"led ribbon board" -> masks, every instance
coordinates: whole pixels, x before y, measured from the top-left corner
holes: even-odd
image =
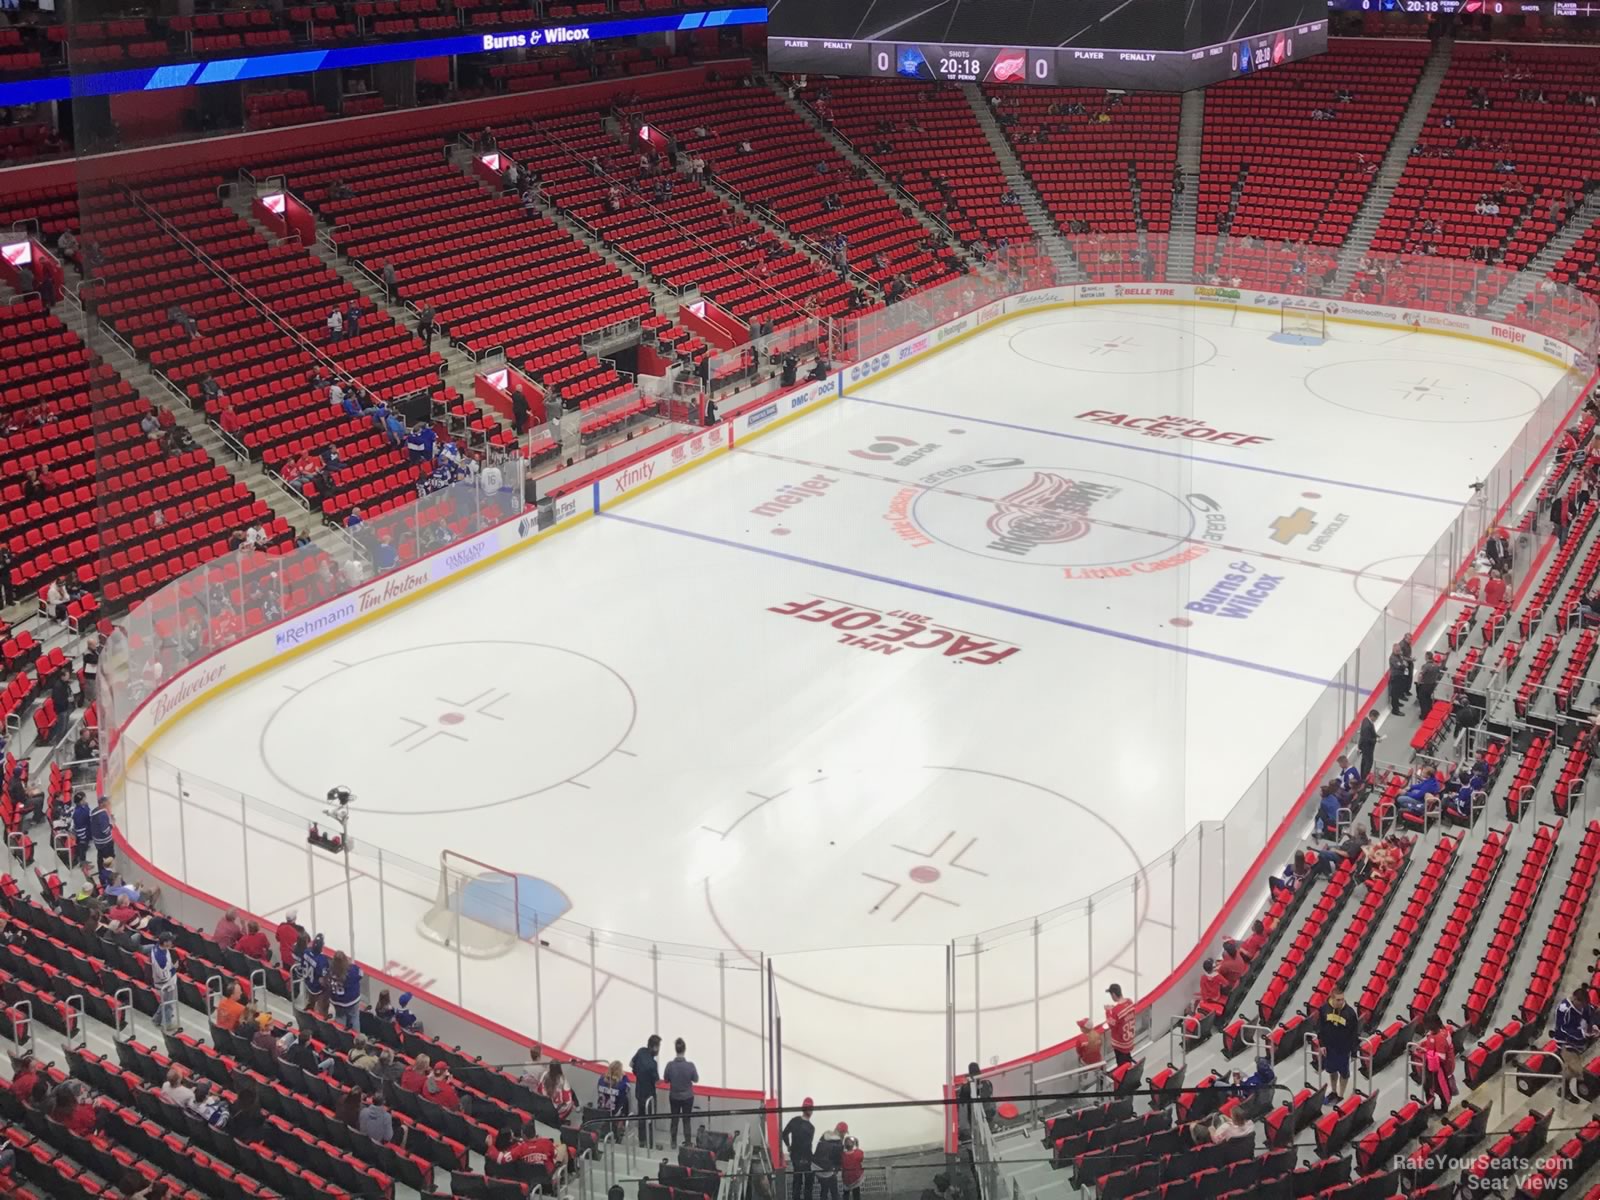
[[[0,107],[93,96],[235,82],[418,59],[515,50],[639,36],[646,34],[766,23],[767,7],[759,6],[602,22],[393,42],[375,45],[267,54],[117,71],[64,75],[0,84]]]

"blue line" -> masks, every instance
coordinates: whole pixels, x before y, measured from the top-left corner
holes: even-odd
[[[1297,480],[1446,505],[1459,510],[1465,506],[1464,500],[1456,500],[1334,479],[1306,475],[1230,460],[1220,460],[1151,447],[1139,446],[1047,429],[976,417],[969,414],[946,412],[840,392],[842,398],[863,403],[943,418],[963,421],[1129,451],[1273,475]]]
[[[892,586],[1098,635],[1307,683],[1365,694],[1366,690],[1357,685],[1322,678],[1269,665],[1197,649],[1036,611],[840,565],[722,538],[717,536],[622,515],[607,510],[603,517],[636,526]]]

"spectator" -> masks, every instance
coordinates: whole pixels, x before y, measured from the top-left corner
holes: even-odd
[[[1257,1058],[1254,1072],[1247,1077],[1237,1070],[1233,1074],[1233,1080],[1242,1097],[1235,1111],[1246,1113],[1247,1119],[1254,1120],[1263,1115],[1273,1107],[1276,1078],[1271,1059],[1264,1055]]]
[[[1456,1087],[1454,1077],[1456,1053],[1453,1038],[1437,1014],[1430,1014],[1423,1021],[1423,1035],[1418,1049],[1425,1100],[1431,1109],[1434,1099],[1439,1101],[1439,1112],[1446,1112],[1455,1095]]]
[[[841,1121],[836,1128],[844,1137],[841,1164],[840,1180],[842,1189],[842,1200],[861,1200],[861,1186],[864,1176],[864,1153],[855,1137],[848,1134],[848,1125]]]
[[[379,1145],[395,1142],[395,1129],[392,1115],[385,1105],[381,1088],[368,1088],[362,1094],[357,1126],[363,1134]]]
[[[276,928],[274,936],[278,946],[280,964],[286,968],[291,968],[295,960],[297,941],[307,933],[297,922],[297,911],[292,909],[285,914],[285,919]]]
[[[526,433],[530,414],[530,408],[525,388],[519,385],[513,389],[511,398],[514,432],[520,437]]]
[[[106,796],[99,796],[96,809],[91,813],[91,837],[96,853],[97,862],[102,865],[114,859],[115,854],[114,831],[114,824],[110,798]]]
[[[1264,920],[1258,918],[1252,922],[1251,931],[1240,947],[1241,953],[1248,961],[1253,961],[1264,949],[1269,937],[1270,931]]]
[[[324,941],[320,933],[299,948],[295,975],[300,981],[306,1008],[325,1016],[327,1009],[326,979],[327,961],[323,954]]]
[[[73,1080],[67,1080],[56,1086],[51,1095],[50,1119],[81,1137],[87,1137],[94,1132],[97,1121],[97,1114],[93,1105],[82,1101],[79,1094],[79,1084]]]
[[[426,304],[419,310],[418,319],[418,334],[423,337],[426,350],[431,351],[431,344],[436,325],[433,306]]]
[[[428,1077],[430,1068],[430,1060],[427,1054],[418,1054],[405,1069],[399,1080],[399,1087],[407,1091],[420,1093],[424,1083]]]
[[[393,261],[386,261],[383,270],[383,279],[387,302],[393,304],[397,296],[397,285],[395,269]]]
[[[1112,983],[1106,990],[1113,1000],[1104,1007],[1115,1063],[1120,1066],[1131,1063],[1135,1037],[1135,1013],[1133,1001],[1124,997],[1120,984]]]
[[[91,841],[90,829],[92,813],[83,791],[74,793],[70,817],[73,840],[72,865],[80,865],[85,861]]]
[[[1203,962],[1195,1011],[1220,1013],[1225,1006],[1228,993],[1226,981],[1218,971],[1216,960],[1208,957]]]
[[[810,1119],[815,1105],[809,1096],[802,1101],[800,1113],[790,1119],[782,1131],[781,1140],[791,1159],[791,1200],[811,1200],[814,1186],[812,1168],[814,1153],[815,1127]]]
[[[362,976],[360,966],[342,951],[335,953],[331,966],[329,982],[335,1019],[351,1031],[357,1028],[362,989]]]
[[[597,1107],[613,1119],[613,1128],[619,1141],[625,1128],[625,1121],[630,1111],[630,1098],[628,1082],[621,1061],[613,1061],[597,1084]]]
[[[270,962],[270,951],[269,940],[256,921],[252,920],[247,923],[246,931],[235,944],[235,949],[240,953],[263,962]]]
[[[187,1108],[193,1103],[195,1092],[184,1083],[184,1069],[175,1065],[169,1068],[165,1080],[160,1089],[160,1096],[163,1101],[179,1108]]]
[[[432,461],[436,437],[436,432],[431,424],[425,421],[418,421],[404,440],[410,463],[418,464]]]
[[[228,1123],[228,1132],[236,1142],[254,1141],[260,1138],[265,1128],[266,1118],[261,1106],[259,1090],[253,1079],[246,1078],[241,1082],[237,1092],[237,1100]]]
[[[1238,944],[1234,939],[1228,938],[1222,942],[1223,955],[1218,962],[1218,971],[1222,976],[1229,993],[1249,970],[1249,960],[1244,957]]]
[[[535,1088],[547,1070],[548,1064],[543,1060],[542,1046],[536,1042],[529,1047],[529,1064],[523,1068],[522,1075],[523,1082],[530,1088]]]
[[[1484,602],[1496,608],[1502,608],[1506,607],[1507,591],[1507,583],[1505,573],[1499,570],[1491,570],[1483,591]]]
[[[1322,1059],[1322,1070],[1328,1080],[1330,1096],[1342,1099],[1349,1082],[1351,1058],[1358,1046],[1360,1029],[1359,1014],[1348,1002],[1342,987],[1336,986],[1330,994],[1319,1015],[1316,1036]]]
[[[344,315],[341,306],[335,306],[329,313],[326,321],[330,340],[337,341],[342,338],[344,327]]]
[[[35,1058],[30,1054],[25,1054],[16,1063],[9,1089],[14,1099],[19,1102],[26,1100],[33,1089],[36,1081],[42,1077],[42,1071]]]
[[[423,1084],[420,1094],[426,1099],[443,1107],[448,1110],[457,1111],[461,1108],[460,1098],[449,1078],[447,1066],[442,1062],[434,1063],[431,1072]]]
[[[227,1126],[230,1115],[226,1104],[220,1097],[213,1094],[211,1080],[203,1080],[198,1082],[194,1090],[194,1098],[187,1108],[213,1128],[221,1129]]]
[[[920,1200],[952,1200],[956,1194],[953,1189],[948,1173],[940,1172],[933,1177],[932,1186],[921,1193]]]
[[[982,1078],[979,1064],[975,1061],[969,1063],[967,1075],[960,1085],[957,1092],[958,1118],[963,1128],[969,1130],[973,1127],[971,1107],[974,1101],[982,1105],[986,1118],[993,1120],[995,1109],[992,1099],[993,1089],[992,1082]]]
[[[551,1102],[561,1123],[565,1124],[576,1108],[576,1100],[572,1091],[565,1080],[561,1064],[553,1061],[535,1089],[536,1094],[543,1096]]]
[[[398,1007],[391,1002],[389,990],[385,989],[380,992],[373,1014],[380,1020],[391,1023],[403,1030],[421,1032],[421,1025],[414,1014],[409,1011],[409,1005],[412,999],[411,993],[402,993],[399,999]]]
[[[229,980],[217,1005],[214,1023],[217,1027],[230,1032],[236,1031],[247,1010],[240,998],[241,990],[238,980]]]
[[[174,938],[172,932],[163,932],[149,955],[152,984],[157,992],[160,1001],[156,1023],[165,1031],[174,1032],[178,1029],[178,957],[174,947]]]
[[[487,1165],[497,1166],[526,1161],[534,1163],[542,1167],[553,1176],[557,1168],[557,1152],[555,1144],[551,1139],[542,1136],[518,1137],[509,1127],[503,1127],[497,1131],[492,1147],[487,1150],[485,1156]]]
[[[233,949],[243,932],[236,909],[229,908],[218,921],[212,933],[212,940],[225,949]]]
[[[669,1089],[669,1104],[670,1108],[669,1129],[673,1149],[678,1146],[678,1123],[681,1116],[684,1144],[690,1144],[692,1136],[690,1114],[693,1108],[694,1086],[700,1079],[694,1063],[686,1058],[686,1041],[680,1037],[675,1040],[675,1057],[665,1067],[663,1074]]]
[[[362,1096],[359,1088],[351,1087],[339,1094],[334,1109],[335,1120],[348,1128],[359,1128],[362,1105]]]
[[[1589,988],[1580,985],[1557,1005],[1551,1034],[1557,1044],[1561,1063],[1563,1098],[1574,1103],[1582,1102],[1583,1098],[1578,1090],[1585,1073],[1585,1054],[1600,1025],[1600,1017],[1589,999]]]
[[[835,1127],[824,1131],[817,1142],[813,1158],[813,1172],[817,1180],[819,1200],[839,1200],[839,1176],[843,1154],[843,1138],[839,1128]]]
[[[656,1093],[659,1083],[659,1070],[657,1058],[661,1042],[660,1034],[652,1034],[632,1058],[630,1065],[634,1077],[639,1116],[639,1145],[650,1149],[654,1148],[653,1119],[656,1103]]]
[[[356,1033],[352,1040],[352,1044],[347,1056],[350,1065],[358,1070],[370,1073],[378,1067],[379,1060],[373,1049],[370,1039],[361,1033]]]

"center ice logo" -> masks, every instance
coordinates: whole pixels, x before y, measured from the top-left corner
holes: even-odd
[[[1065,579],[1120,578],[1169,569],[1205,555],[1210,545],[1224,542],[1228,521],[1218,501],[1202,493],[1177,494],[1140,479],[1074,465],[1026,465],[1014,457],[961,462],[920,477],[920,485],[897,497],[885,515],[896,535],[917,548],[936,543],[976,556],[1023,566],[1061,569]]]
[[[1076,541],[1086,536],[1091,530],[1090,515],[1095,505],[1118,494],[1121,488],[1071,479],[1051,472],[1035,470],[1031,481],[995,502],[994,511],[985,524],[994,538],[987,548],[1019,556],[1027,556],[1039,545],[1053,545]]]

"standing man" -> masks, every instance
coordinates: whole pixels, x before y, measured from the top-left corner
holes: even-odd
[[[1359,1038],[1359,1014],[1348,1002],[1342,987],[1335,987],[1319,1015],[1317,1039],[1321,1051],[1323,1072],[1328,1077],[1330,1094],[1336,1099],[1343,1098],[1349,1083],[1351,1057],[1356,1050]]]
[[[115,857],[114,835],[114,825],[111,808],[111,799],[107,796],[99,796],[95,811],[91,814],[90,831],[97,858],[97,864],[103,867]]]
[[[669,1089],[669,1130],[672,1148],[676,1149],[679,1143],[679,1123],[681,1118],[684,1145],[692,1144],[691,1114],[693,1109],[694,1085],[699,1079],[695,1064],[686,1058],[686,1041],[680,1037],[675,1040],[675,1057],[667,1064],[663,1074]]]
[[[811,1200],[814,1186],[812,1167],[815,1129],[810,1119],[814,1108],[814,1101],[809,1096],[803,1100],[800,1114],[792,1118],[784,1128],[781,1137],[782,1144],[789,1154],[791,1177],[791,1200]]]
[[[1379,715],[1377,709],[1372,709],[1362,721],[1358,734],[1358,747],[1361,777],[1363,781],[1371,779],[1374,762],[1376,745],[1380,737],[1376,729],[1376,721]]]
[[[1113,1001],[1104,1007],[1115,1062],[1118,1066],[1132,1063],[1135,1035],[1135,1015],[1133,1002],[1124,996],[1120,984],[1113,983],[1106,989]]]
[[[1408,692],[1408,664],[1398,645],[1392,651],[1388,665],[1388,695],[1391,706],[1391,714],[1397,716],[1403,714],[1403,701]]]
[[[1558,492],[1552,499],[1550,503],[1550,518],[1558,544],[1564,546],[1571,515],[1569,503],[1564,492]]]
[[[1419,716],[1426,717],[1433,707],[1436,688],[1442,676],[1442,668],[1436,655],[1428,654],[1417,678],[1416,688],[1419,705]]]
[[[432,304],[424,304],[418,315],[418,334],[423,337],[426,351],[431,352],[431,343],[435,328],[434,310]]]
[[[1581,1102],[1576,1087],[1584,1072],[1584,1056],[1600,1019],[1589,1000],[1587,987],[1580,986],[1558,1004],[1555,1014],[1552,1035],[1558,1046],[1562,1070],[1564,1098],[1571,1102]]]
[[[385,261],[383,276],[387,302],[394,303],[397,293],[397,285],[396,274],[393,261]]]
[[[629,1065],[635,1080],[635,1090],[639,1107],[639,1138],[641,1146],[654,1150],[653,1119],[656,1103],[656,1094],[660,1079],[657,1057],[662,1040],[659,1034],[651,1034],[645,1045],[636,1052]]]
[[[175,1031],[178,1024],[178,957],[173,947],[174,939],[172,932],[164,932],[150,954],[152,984],[159,996],[158,1023],[164,1031]]]
[[[1485,553],[1494,569],[1506,575],[1508,579],[1513,565],[1513,552],[1507,532],[1503,527],[1497,527],[1485,543]]]
[[[992,1121],[995,1109],[992,1099],[993,1089],[991,1081],[981,1078],[980,1065],[976,1061],[969,1063],[967,1078],[960,1085],[957,1092],[958,1120],[964,1130],[971,1130],[973,1126],[972,1106],[975,1101],[983,1107],[986,1117]]]
[[[518,385],[513,389],[511,398],[512,408],[513,430],[520,439],[527,431],[530,409],[524,386]]]

